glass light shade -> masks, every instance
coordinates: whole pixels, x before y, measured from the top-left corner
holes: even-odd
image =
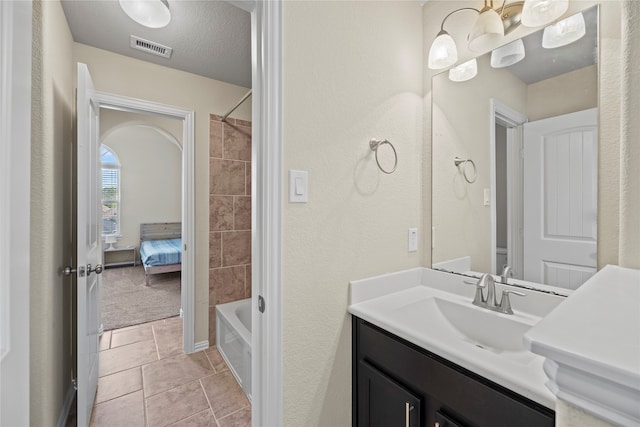
[[[436,70],[446,68],[454,64],[457,60],[457,48],[453,39],[446,31],[442,30],[436,37],[431,46],[428,59],[428,68]]]
[[[119,0],[120,7],[130,18],[139,24],[151,28],[162,28],[169,24],[171,20],[171,14],[166,0]]]
[[[565,46],[578,40],[584,36],[586,32],[585,23],[582,13],[578,13],[567,18],[553,25],[549,26],[544,29],[542,41],[542,47],[549,49]]]
[[[473,78],[477,75],[477,62],[475,58],[454,67],[449,70],[449,79],[454,82],[463,82],[469,80]]]
[[[504,35],[504,27],[499,14],[495,10],[488,8],[484,8],[481,12],[476,20],[468,37],[469,43],[468,45],[470,50],[479,52],[488,50],[495,46]]]
[[[519,39],[492,51],[491,56],[491,66],[494,68],[500,68],[507,67],[516,63],[525,58],[525,48],[522,39]]]
[[[568,10],[569,0],[525,0],[523,8],[521,23],[525,26],[530,27],[536,27],[546,25],[552,22],[564,14]]]

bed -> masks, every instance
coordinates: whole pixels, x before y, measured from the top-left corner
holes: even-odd
[[[175,223],[144,223],[140,224],[140,258],[145,271],[145,285],[149,285],[150,275],[181,271],[182,261],[181,222]]]

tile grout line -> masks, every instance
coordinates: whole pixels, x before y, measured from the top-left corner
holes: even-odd
[[[209,397],[206,392],[202,383],[202,379],[201,377],[198,381],[203,392],[206,400],[207,400],[207,404],[208,404],[217,426],[219,427],[219,424],[216,416],[210,401]]]
[[[250,402],[249,405],[245,406],[242,407],[220,418],[220,420],[222,420],[233,415],[242,411],[246,409],[248,409],[251,411],[252,406]],[[217,418],[216,419],[217,421]]]

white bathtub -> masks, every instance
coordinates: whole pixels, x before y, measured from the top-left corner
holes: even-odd
[[[219,305],[216,306],[216,345],[220,353],[227,363],[246,395],[251,399],[251,299],[246,299],[238,301]]]

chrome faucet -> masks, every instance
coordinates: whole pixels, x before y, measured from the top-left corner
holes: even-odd
[[[513,273],[512,269],[509,265],[505,264],[502,271],[501,278],[501,283],[506,284],[508,284],[508,279],[509,277],[513,278]]]
[[[509,294],[514,294],[520,296],[526,296],[526,294],[518,291],[510,290],[503,290],[502,293],[500,303],[497,302],[495,294],[495,282],[492,275],[487,273],[480,278],[477,283],[464,281],[467,284],[472,284],[476,286],[476,292],[472,304],[484,308],[506,314],[513,314],[510,302]],[[487,295],[485,299],[483,289],[487,287]]]

